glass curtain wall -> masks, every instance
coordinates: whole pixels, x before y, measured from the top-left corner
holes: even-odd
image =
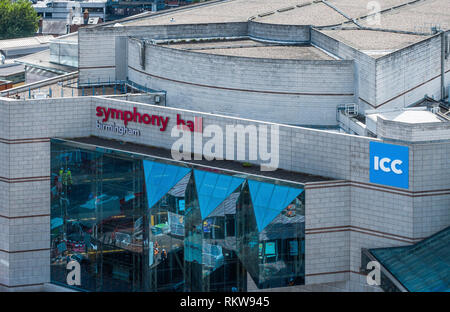
[[[304,283],[304,194],[302,185],[223,171],[194,165],[55,139],[51,144],[51,278],[53,283],[88,291],[247,291],[249,281],[259,288],[280,287]],[[80,285],[69,285],[67,263],[77,261],[81,268]]]
[[[52,144],[51,173],[52,178],[51,193],[51,276],[53,281],[66,284],[66,264],[73,260],[80,262],[82,289],[94,291],[135,291],[142,290],[142,271],[144,247],[144,236],[148,235],[143,226],[146,222],[144,211],[146,200],[144,188],[142,161],[131,157],[109,156],[107,151],[101,149],[90,151],[60,144]]]

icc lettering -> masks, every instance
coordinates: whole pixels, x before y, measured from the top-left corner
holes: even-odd
[[[391,159],[387,157],[386,157],[379,159],[379,157],[378,156],[374,156],[374,170],[377,171],[380,169],[385,172],[390,172],[391,170],[396,174],[402,174],[403,172],[402,170],[397,167],[403,163],[401,160],[397,159],[391,161]]]

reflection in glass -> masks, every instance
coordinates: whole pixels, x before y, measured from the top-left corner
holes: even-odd
[[[81,285],[71,286],[81,290],[96,291],[246,291],[252,284],[259,289],[304,284],[304,235],[305,213],[303,188],[297,184],[286,183],[271,179],[232,174],[214,169],[208,169],[187,164],[57,140],[51,140],[51,282],[66,286],[66,264],[73,259],[81,264]]]
[[[134,291],[142,289],[141,278],[136,269],[141,266],[143,251],[143,222],[142,213],[145,200],[142,176],[142,163],[138,160],[128,159],[53,143],[51,165],[53,179],[52,184],[51,217],[52,230],[51,235],[51,268],[53,281],[66,284],[66,263],[74,259],[81,264],[81,288],[95,291]]]
[[[149,226],[149,240],[147,289],[153,291],[172,291],[183,290],[184,284],[183,260],[185,256],[184,249],[185,223],[185,210],[186,212],[185,197],[186,189],[189,183],[191,176],[190,169],[181,172],[178,178],[169,183],[174,186],[152,206],[148,206]],[[163,183],[153,186],[154,189],[168,187]],[[147,182],[150,179],[152,172],[146,172]],[[164,165],[168,170],[165,172],[171,171],[170,165]]]

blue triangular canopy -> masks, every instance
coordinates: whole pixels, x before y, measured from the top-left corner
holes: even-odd
[[[302,189],[279,185],[251,180],[248,180],[249,188],[254,210],[254,211],[259,233],[298,196],[304,190]]]
[[[204,219],[232,193],[240,185],[244,182],[244,179],[242,178],[194,169],[194,175],[199,203],[202,219]]]
[[[147,195],[148,199],[148,205],[150,209],[185,176],[192,170],[189,168],[183,167],[162,163],[152,161],[144,160],[143,163],[145,178]]]

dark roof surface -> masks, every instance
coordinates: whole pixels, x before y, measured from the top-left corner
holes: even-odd
[[[407,289],[412,292],[450,292],[450,227],[447,228],[424,240],[410,246],[372,249],[368,251]]]
[[[278,169],[274,171],[261,171],[259,165],[253,165],[250,167],[244,167],[240,162],[225,160],[215,160],[211,161],[205,160],[186,160],[182,162],[192,164],[196,164],[202,166],[213,167],[222,170],[227,170],[241,172],[247,174],[288,181],[296,183],[302,183],[323,181],[332,180],[331,178],[284,170],[282,169]],[[61,138],[61,140],[93,145],[101,147],[114,149],[127,152],[136,153],[152,156],[164,158],[172,160],[171,151],[167,149],[114,140],[106,139],[93,136],[88,137],[74,138]]]

